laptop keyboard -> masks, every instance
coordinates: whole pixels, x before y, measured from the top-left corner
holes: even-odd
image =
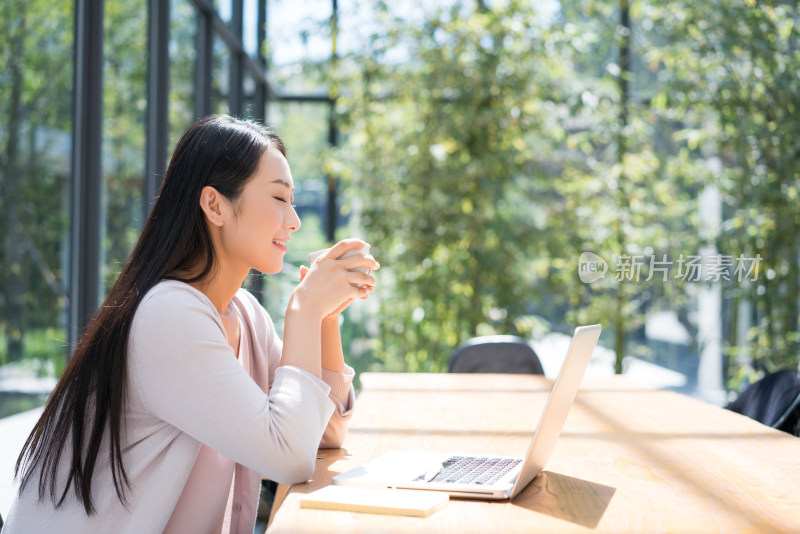
[[[429,472],[417,477],[414,481],[425,481],[443,483],[473,484],[480,485],[490,485],[495,483],[512,469],[521,463],[521,459],[481,457],[470,457],[454,456],[443,462],[441,470],[437,472]]]

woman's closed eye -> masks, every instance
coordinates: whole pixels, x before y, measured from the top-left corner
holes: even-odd
[[[285,198],[277,196],[272,197],[279,201],[285,203],[289,203],[289,201]],[[297,206],[293,203],[291,203],[292,207],[296,207]]]

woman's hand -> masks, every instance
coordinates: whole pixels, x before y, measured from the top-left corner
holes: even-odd
[[[369,273],[357,271],[356,269],[374,271],[381,267],[370,254],[354,254],[342,259],[346,253],[369,246],[363,240],[353,238],[341,241],[316,258],[310,267],[301,266],[300,271],[301,281],[293,293],[290,302],[290,308],[318,315],[322,319],[334,319],[357,298],[366,299],[375,286],[375,278]]]
[[[354,299],[353,298],[349,298],[335,310],[323,318],[323,322],[330,320],[337,320],[340,313],[345,310]],[[305,266],[300,266],[300,274],[301,282],[305,277],[308,272],[309,272],[309,268]],[[368,289],[372,292],[372,287]],[[360,297],[364,299],[367,297]]]
[[[339,242],[313,261],[309,268],[301,267],[301,281],[291,295],[286,313],[284,328],[284,341],[281,365],[290,365],[298,367],[320,377],[323,368],[336,372],[344,367],[338,323],[338,315],[356,298],[365,299],[375,286],[375,279],[367,272],[354,271],[354,269],[375,270],[381,267],[371,255],[355,254],[342,258],[348,252],[364,248],[368,245],[360,239],[349,239]]]

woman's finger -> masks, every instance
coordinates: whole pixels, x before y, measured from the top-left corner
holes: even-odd
[[[355,286],[360,288],[368,286],[374,287],[376,284],[376,279],[369,274],[358,271],[349,271],[347,278],[348,283]]]
[[[349,238],[338,242],[324,254],[325,257],[337,259],[352,250],[356,250],[365,248],[369,246],[366,242],[358,238]]]
[[[347,270],[361,269],[376,270],[380,269],[380,264],[370,255],[355,254],[338,260],[340,262],[341,267]]]

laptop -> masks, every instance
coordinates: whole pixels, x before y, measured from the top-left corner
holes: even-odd
[[[333,477],[333,484],[341,486],[429,490],[445,492],[454,497],[494,500],[512,499],[536,477],[550,458],[576,395],[601,331],[601,325],[590,325],[576,328],[559,375],[555,381],[524,458],[485,455],[429,452],[397,451],[382,455],[365,464]]]

